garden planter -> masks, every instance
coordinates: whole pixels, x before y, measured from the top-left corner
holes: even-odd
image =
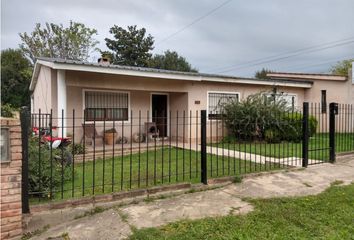
[[[104,132],[104,138],[105,144],[109,145],[113,145],[114,144],[117,137],[117,133],[115,129],[111,129]]]

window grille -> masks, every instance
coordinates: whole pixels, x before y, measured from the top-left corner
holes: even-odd
[[[235,93],[215,93],[211,92],[209,93],[208,94],[208,113],[209,119],[213,119],[220,118],[222,111],[222,106],[227,103],[234,101],[238,101],[239,99],[239,94]]]
[[[86,91],[85,94],[85,103],[86,115],[85,117],[86,121],[114,121],[112,120],[119,121],[128,121],[129,103],[129,94],[121,92],[108,92]]]

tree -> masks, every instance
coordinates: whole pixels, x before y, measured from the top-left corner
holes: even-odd
[[[36,57],[45,57],[69,59],[75,60],[86,61],[88,58],[90,53],[97,50],[96,46],[99,42],[92,37],[97,34],[97,30],[86,27],[84,24],[70,21],[69,27],[65,27],[61,24],[58,25],[53,23],[45,23],[45,27],[42,28],[41,24],[37,23],[33,32],[29,33],[24,32],[19,34],[22,41],[20,47],[28,58],[33,62],[35,61]]]
[[[171,70],[189,72],[198,72],[196,68],[192,68],[191,64],[187,62],[187,60],[183,57],[178,55],[177,51],[172,51],[168,50],[163,53],[165,54],[155,54],[151,59],[148,64],[149,67],[161,69]]]
[[[256,71],[255,76],[255,78],[260,79],[269,79],[271,78],[267,76],[267,73],[271,73],[272,71],[265,68],[261,68],[263,69],[260,71]]]
[[[334,74],[342,75],[347,76],[348,74],[349,69],[352,67],[352,62],[354,62],[354,59],[348,59],[339,62],[333,66],[332,66],[330,71]]]
[[[9,104],[14,107],[20,107],[25,105],[29,105],[29,101],[30,97],[29,89],[30,79],[31,81],[32,68],[29,60],[24,56],[23,52],[19,49],[7,49],[1,51],[1,101],[2,105]]]
[[[139,66],[146,67],[152,55],[150,52],[153,48],[154,41],[152,36],[150,34],[146,34],[146,28],[137,29],[136,25],[127,27],[127,30],[121,27],[114,25],[109,32],[113,35],[114,39],[105,38],[106,46],[112,51],[113,63],[116,64],[134,66]]]

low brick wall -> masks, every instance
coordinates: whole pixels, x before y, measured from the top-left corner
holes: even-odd
[[[20,121],[17,119],[9,119],[1,118],[1,128],[9,128],[10,146],[10,161],[6,162],[1,161],[1,239],[20,239],[22,232],[22,213],[21,190],[21,179],[22,157],[21,134],[21,130]]]

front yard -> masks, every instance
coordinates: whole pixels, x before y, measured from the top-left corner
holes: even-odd
[[[200,152],[186,149],[178,149],[174,147],[166,147],[155,150],[151,150],[135,154],[120,156],[118,152],[116,157],[108,156],[104,159],[99,158],[94,161],[88,161],[84,163],[76,163],[68,167],[71,173],[74,166],[74,178],[71,176],[63,182],[63,197],[61,190],[61,184],[57,186],[53,189],[53,200],[67,199],[77,197],[122,191],[125,190],[141,188],[181,182],[200,183],[201,179],[200,170]],[[277,169],[284,167],[278,163],[264,164],[243,160],[229,156],[219,156],[207,154],[208,177],[236,176],[247,173],[265,171]],[[49,200],[45,198],[40,199],[33,196],[31,199],[32,204]]]
[[[130,239],[197,239],[338,239],[342,240],[347,239],[353,239],[354,233],[354,183],[347,186],[333,186],[340,182],[335,182],[332,187],[319,195],[294,198],[281,198],[249,200],[255,207],[256,210],[244,216],[236,216],[230,215],[225,217],[209,218],[193,221],[187,220],[174,223],[158,228],[151,228],[139,230],[135,230]]]
[[[302,143],[287,142],[277,143],[253,142],[239,142],[231,140],[229,141],[225,140],[225,141],[219,143],[209,144],[212,146],[228,149],[235,150],[242,152],[258,154],[264,156],[280,158],[287,157],[302,157]],[[327,161],[329,160],[329,133],[319,133],[311,137],[309,143],[309,158],[311,159]],[[336,153],[354,151],[354,133],[336,133]]]

